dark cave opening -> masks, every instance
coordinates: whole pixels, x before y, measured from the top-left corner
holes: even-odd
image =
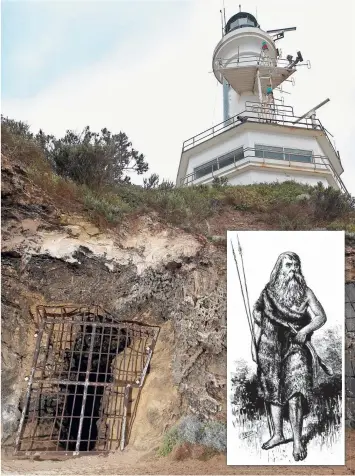
[[[60,427],[59,445],[66,451],[75,451],[79,434],[81,413],[83,409],[82,427],[79,447],[79,451],[94,451],[98,438],[100,413],[105,387],[95,384],[100,383],[110,383],[113,377],[112,372],[112,364],[115,357],[130,345],[130,339],[125,329],[119,329],[115,327],[95,326],[93,335],[93,326],[86,325],[81,326],[72,349],[66,353],[66,371],[70,381],[74,381],[72,385],[61,385],[61,393],[63,397],[61,412],[64,417],[59,421]],[[88,381],[85,403],[84,398],[86,376]]]

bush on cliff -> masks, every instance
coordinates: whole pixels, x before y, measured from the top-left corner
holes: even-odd
[[[28,124],[2,117],[2,150],[9,158],[21,162],[26,168],[30,178],[59,204],[65,205],[68,210],[79,207],[101,226],[117,226],[125,215],[156,212],[161,220],[189,231],[208,234],[208,219],[219,216],[226,211],[252,212],[268,229],[295,230],[305,230],[317,228],[340,229],[355,233],[355,199],[330,187],[326,188],[320,183],[314,187],[291,181],[279,183],[264,183],[241,186],[230,186],[224,181],[217,181],[211,186],[204,185],[175,188],[172,182],[165,180],[161,181],[156,173],[144,179],[143,187],[131,184],[128,173],[132,170],[141,175],[149,169],[143,155],[135,150],[124,133],[114,134],[103,128],[100,134],[91,132],[87,127],[80,136],[70,131],[59,140],[41,131],[36,135],[31,134]]]
[[[190,415],[185,417],[176,425],[169,430],[164,436],[162,445],[159,451],[160,456],[167,456],[173,449],[177,445],[187,443],[191,445],[199,445],[220,452],[225,452],[227,435],[226,430],[226,424],[219,421],[210,421],[204,422],[194,415]]]

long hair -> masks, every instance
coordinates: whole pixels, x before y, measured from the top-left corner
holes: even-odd
[[[296,253],[292,252],[285,252],[280,254],[272,271],[270,277],[269,285],[274,285],[280,272],[281,266],[283,262],[283,260],[287,257],[291,259],[293,259],[298,263],[299,267],[299,271],[302,276],[304,276],[303,275],[301,267],[301,262],[299,257]]]
[[[272,291],[276,293],[278,301],[284,305],[291,306],[294,304],[300,304],[304,298],[307,286],[301,268],[301,262],[299,256],[293,252],[285,252],[280,254],[270,276],[270,280],[267,286]],[[295,272],[291,280],[285,279],[285,272],[282,272],[282,265],[286,257],[297,262],[299,268],[297,272]]]

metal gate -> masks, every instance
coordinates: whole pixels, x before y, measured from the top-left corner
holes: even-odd
[[[131,430],[141,391],[159,332],[159,328],[138,323],[121,321],[98,306],[83,307],[65,306],[37,306],[37,315],[39,328],[33,362],[16,440],[15,453],[71,453],[75,455],[83,452],[98,453],[108,452],[119,448],[123,451]]]

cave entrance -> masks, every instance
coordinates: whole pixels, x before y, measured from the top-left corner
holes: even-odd
[[[117,449],[123,450],[128,440],[142,389],[159,331],[159,327],[146,325],[136,322],[121,321],[98,306],[82,307],[66,306],[37,306],[37,317],[39,326],[32,367],[28,382],[14,453],[72,453],[97,452],[102,453]]]

